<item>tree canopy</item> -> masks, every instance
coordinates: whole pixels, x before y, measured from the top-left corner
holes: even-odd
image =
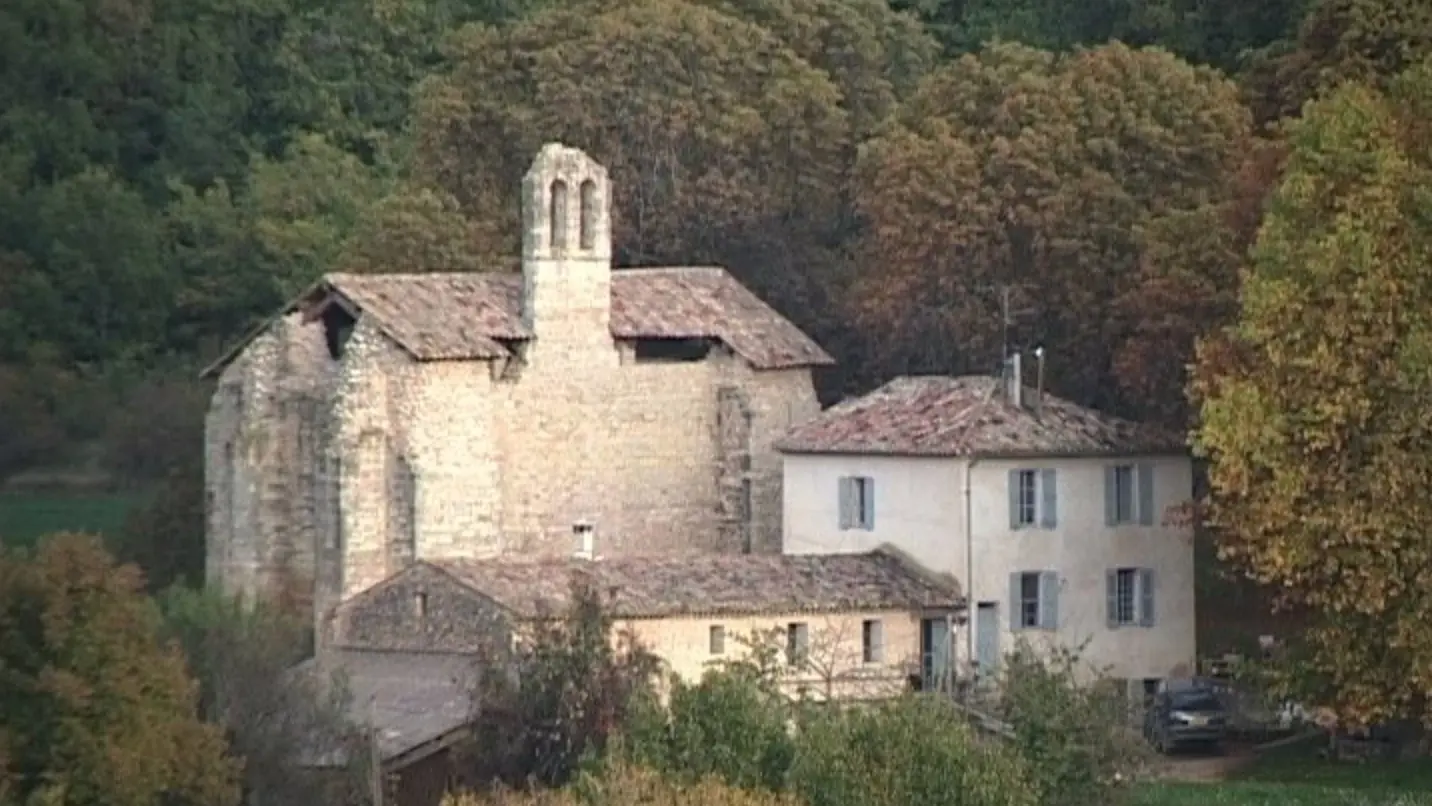
[[[999,288],[1016,286],[1015,307],[1027,313],[1015,336],[1024,344],[1043,344],[1050,357],[1049,383],[1076,399],[1117,409],[1122,405],[1114,356],[1136,322],[1119,316],[1115,302],[1138,286],[1140,262],[1158,245],[1151,235],[1182,235],[1168,221],[1195,215],[1227,199],[1228,178],[1249,138],[1249,123],[1232,84],[1213,72],[1189,66],[1166,53],[1115,44],[1062,57],[1016,45],[998,45],[962,58],[927,78],[883,134],[864,145],[856,174],[856,199],[866,223],[851,303],[859,322],[882,337],[884,362],[907,371],[985,372],[999,363],[1001,342]],[[1133,313],[1160,317],[1158,309]]]
[[[158,609],[143,593],[141,575],[133,565],[117,566],[92,536],[59,533],[44,540],[32,554],[16,549],[0,550],[0,792],[20,803],[50,803],[68,806],[158,806],[175,803],[197,806],[237,806],[236,765],[227,755],[224,738],[218,728],[199,721],[196,689],[178,649],[160,639]]]
[[[1432,641],[1425,627],[1432,612],[1432,547],[1427,540],[1432,467],[1425,448],[1432,433],[1432,232],[1432,164],[1427,119],[1432,110],[1431,62],[1394,79],[1385,93],[1364,85],[1347,85],[1311,106],[1289,132],[1289,156],[1242,279],[1236,323],[1200,351],[1201,428],[1197,440],[1210,459],[1213,513],[1227,552],[1250,573],[1279,592],[1287,604],[1308,608],[1317,618],[1300,673],[1351,720],[1363,723],[1408,713],[1432,718]]]

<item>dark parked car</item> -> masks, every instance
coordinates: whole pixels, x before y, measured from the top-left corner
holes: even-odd
[[[1193,679],[1180,681],[1169,681],[1153,698],[1144,715],[1143,734],[1157,751],[1167,753],[1184,747],[1201,746],[1215,749],[1221,746],[1228,729],[1228,715],[1216,688],[1207,681]]]

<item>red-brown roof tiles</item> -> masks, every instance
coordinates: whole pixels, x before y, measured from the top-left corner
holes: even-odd
[[[1036,391],[1025,387],[1022,407],[1016,407],[1003,393],[999,379],[983,376],[952,378],[947,376],[899,377],[867,395],[839,403],[812,420],[797,427],[776,443],[779,450],[788,453],[832,453],[943,456],[1011,456],[1165,453],[1184,452],[1184,441],[1158,429],[1094,411],[1045,393],[1041,405],[1035,406]]]
[[[461,273],[361,274],[334,273],[327,276],[286,309],[291,311],[334,293],[374,318],[382,331],[418,360],[485,360],[509,354],[502,342],[534,338],[521,319],[522,274],[518,273]],[[614,338],[707,338],[719,340],[760,370],[831,365],[834,360],[803,332],[744,287],[723,269],[714,267],[613,269],[611,299],[611,331]],[[220,370],[239,353],[247,339],[203,372],[207,376]]]
[[[652,618],[683,615],[728,615],[958,608],[964,604],[955,580],[929,572],[894,550],[877,550],[869,553],[806,555],[704,554],[617,557],[592,561],[573,558],[462,560],[428,561],[472,589],[492,599],[524,618],[560,615],[569,604],[572,573],[586,573],[602,596],[612,595],[610,615],[628,618]]]

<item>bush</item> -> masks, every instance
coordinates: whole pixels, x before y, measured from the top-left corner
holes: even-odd
[[[470,794],[450,795],[444,799],[443,806],[635,806],[640,803],[646,806],[798,806],[798,802],[788,795],[735,788],[710,777],[691,783],[678,782],[647,769],[623,763],[606,765],[597,775],[584,777],[577,785],[562,790],[539,790],[524,792],[502,789],[485,798]]]
[[[348,691],[341,685],[331,685],[316,674],[295,673],[294,665],[308,654],[308,620],[297,620],[263,604],[251,605],[211,590],[192,590],[176,586],[163,592],[158,601],[164,617],[164,634],[184,650],[190,670],[199,684],[201,714],[207,722],[223,727],[232,753],[241,759],[244,789],[265,806],[307,806],[311,804],[353,802],[352,797],[366,788],[367,747],[364,733],[348,719]],[[339,776],[313,776],[299,762],[318,747],[347,755],[348,763]]]
[[[1085,804],[1111,804],[1128,791],[1126,784],[1146,770],[1151,751],[1132,727],[1126,693],[1120,687],[1096,684],[1081,685],[1076,675],[1078,653],[1061,651],[1042,659],[1027,647],[1020,647],[1007,658],[1001,692],[1001,715],[1015,730],[1013,746],[1027,763],[1042,803],[1052,806],[1081,806]]]
[[[804,724],[789,779],[790,788],[812,806],[1036,806],[1039,801],[1030,771],[1018,754],[997,741],[979,739],[951,703],[941,697],[909,694],[891,702],[867,708],[840,709],[834,706]]]
[[[611,622],[591,582],[578,573],[573,580],[571,607],[566,616],[538,622],[513,651],[498,643],[482,653],[474,697],[472,758],[477,778],[517,785],[563,786],[588,762],[605,754],[609,739],[623,732],[639,704],[648,700],[659,661],[627,635],[614,643]]]
[[[794,755],[794,742],[788,729],[789,703],[771,686],[743,665],[709,671],[698,685],[674,683],[667,712],[647,711],[646,718],[658,724],[631,727],[628,747],[633,757],[670,775],[693,781],[710,776],[736,787],[780,790]]]

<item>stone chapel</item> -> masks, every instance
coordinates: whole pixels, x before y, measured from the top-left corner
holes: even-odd
[[[580,150],[548,143],[522,180],[522,273],[328,274],[204,372],[218,381],[206,422],[207,577],[223,590],[312,609],[320,636],[333,607],[418,561],[572,554],[574,524],[594,526],[600,556],[697,552],[780,552],[781,474],[773,439],[819,412],[811,371],[833,361],[819,346],[719,267],[613,269],[609,211],[612,191],[606,170]]]

